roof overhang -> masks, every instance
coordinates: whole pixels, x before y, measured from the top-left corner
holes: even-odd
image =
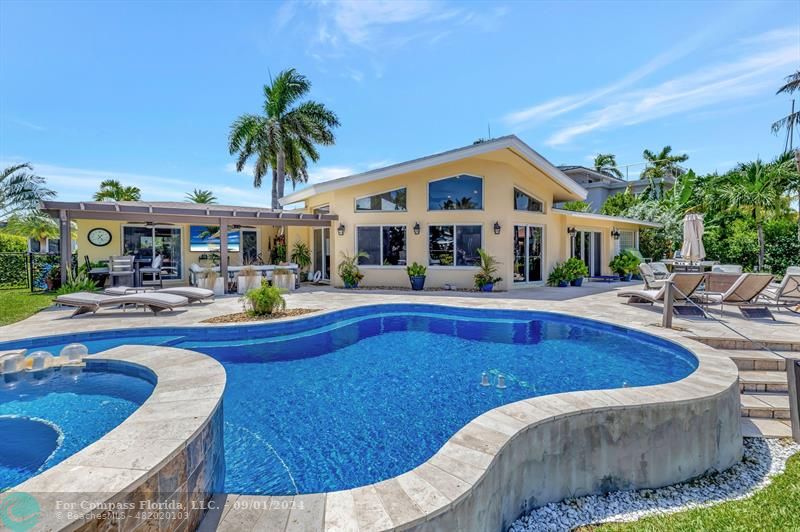
[[[332,222],[338,220],[338,216],[334,214],[310,214],[306,213],[277,211],[247,207],[189,204],[185,206],[178,204],[166,206],[144,202],[70,202],[44,201],[41,206],[43,211],[56,218],[66,216],[71,219],[114,220],[132,222],[218,224],[223,222],[234,225],[313,226],[329,227]]]
[[[662,224],[656,222],[652,222],[617,216],[602,215],[597,213],[573,211],[565,209],[553,208],[551,212],[581,218],[595,220],[608,221],[633,224],[646,227],[653,227],[655,228],[662,227]]]
[[[537,168],[559,185],[567,194],[566,199],[585,199],[588,193],[584,188],[513,134],[488,141],[401,163],[312,185],[304,189],[280,198],[281,206],[296,203],[319,194],[395,176],[444,164],[504,149],[510,150],[529,164]]]

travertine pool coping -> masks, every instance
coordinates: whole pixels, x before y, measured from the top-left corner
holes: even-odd
[[[33,530],[58,530],[95,529],[98,514],[104,506],[134,492],[186,449],[207,426],[221,407],[226,381],[226,374],[221,364],[212,358],[200,353],[176,348],[132,345],[117,347],[86,358],[87,364],[100,369],[120,370],[124,364],[134,372],[150,372],[156,381],[152,393],[137,410],[103,437],[51,468],[13,488],[9,492],[23,492],[36,497],[42,516]],[[119,523],[119,529],[129,529],[126,523]],[[135,518],[131,521],[147,521]],[[93,507],[98,510],[87,512]]]
[[[471,503],[502,455],[516,441],[542,427],[587,414],[625,414],[651,407],[677,407],[717,400],[734,405],[722,420],[726,441],[719,443],[725,447],[721,459],[705,468],[725,468],[741,457],[741,432],[738,407],[738,370],[725,353],[694,341],[674,331],[636,325],[614,325],[669,340],[691,351],[698,360],[698,369],[681,381],[653,386],[596,391],[582,391],[543,396],[507,404],[484,413],[469,422],[426,462],[402,475],[367,486],[333,492],[282,497],[218,495],[217,508],[208,513],[202,528],[300,530],[338,530],[445,529],[437,521],[439,517]],[[64,462],[16,488],[30,492],[63,490],[67,479],[58,472],[67,468],[81,491],[118,491],[134,489],[149,469],[165,463],[171,456],[131,442],[155,438],[178,453],[180,446],[212,416],[220,402],[225,382],[224,369],[210,357],[184,350],[149,346],[123,346],[105,352],[95,358],[112,358],[147,366],[158,374],[159,382],[151,397],[138,411],[106,436]],[[193,413],[190,419],[164,403],[185,406]],[[107,457],[90,451],[95,446],[103,447],[108,443],[112,452]],[[199,376],[194,365],[216,375],[215,380]],[[163,371],[174,387],[159,388]],[[703,472],[688,468],[688,477],[668,479],[674,483]],[[179,358],[148,355],[157,352],[181,353]],[[581,318],[610,323],[588,311]],[[686,426],[686,430],[703,431],[711,428]],[[528,501],[518,501],[516,515]],[[536,310],[540,312],[568,316],[562,312]],[[342,310],[334,309],[311,315],[316,316]],[[310,315],[284,321],[307,319]],[[216,327],[237,326],[227,323]]]

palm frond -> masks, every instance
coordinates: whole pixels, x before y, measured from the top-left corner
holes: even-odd
[[[785,78],[786,83],[779,88],[776,94],[784,93],[788,93],[790,94],[800,89],[800,69],[798,71],[790,75]]]

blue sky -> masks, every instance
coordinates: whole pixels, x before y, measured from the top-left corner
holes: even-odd
[[[783,137],[770,134],[770,123],[789,112],[790,97],[774,95],[784,77],[800,66],[800,2],[468,2],[198,2],[5,2],[0,3],[0,162],[31,161],[64,200],[88,199],[105,176],[142,187],[144,200],[180,200],[192,187],[211,188],[224,203],[268,205],[269,187],[254,192],[250,176],[234,173],[226,144],[227,128],[239,113],[260,111],[262,87],[272,73],[292,65],[313,81],[312,96],[336,110],[342,123],[335,146],[323,149],[320,163],[312,170],[312,181],[321,181],[468,144],[482,136],[515,133],[556,164],[588,164],[597,152],[614,152],[620,165],[640,163],[642,148],[658,149],[667,143],[690,156],[689,165],[701,172],[727,169],[739,161],[774,157],[783,147]]]

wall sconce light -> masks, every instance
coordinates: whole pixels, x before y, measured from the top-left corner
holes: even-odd
[[[345,232],[345,225],[341,223],[340,223],[337,229],[337,232],[339,236],[343,236]]]
[[[498,221],[496,221],[493,226],[494,232],[495,235],[499,235],[501,232],[501,226]]]
[[[614,227],[611,231],[611,235],[614,240],[619,240],[620,236],[620,232]]]
[[[571,237],[575,237],[576,233],[576,231],[575,227],[568,227],[567,230],[568,235]]]
[[[420,225],[417,221],[413,227],[413,231],[415,235],[419,235],[421,230]]]

